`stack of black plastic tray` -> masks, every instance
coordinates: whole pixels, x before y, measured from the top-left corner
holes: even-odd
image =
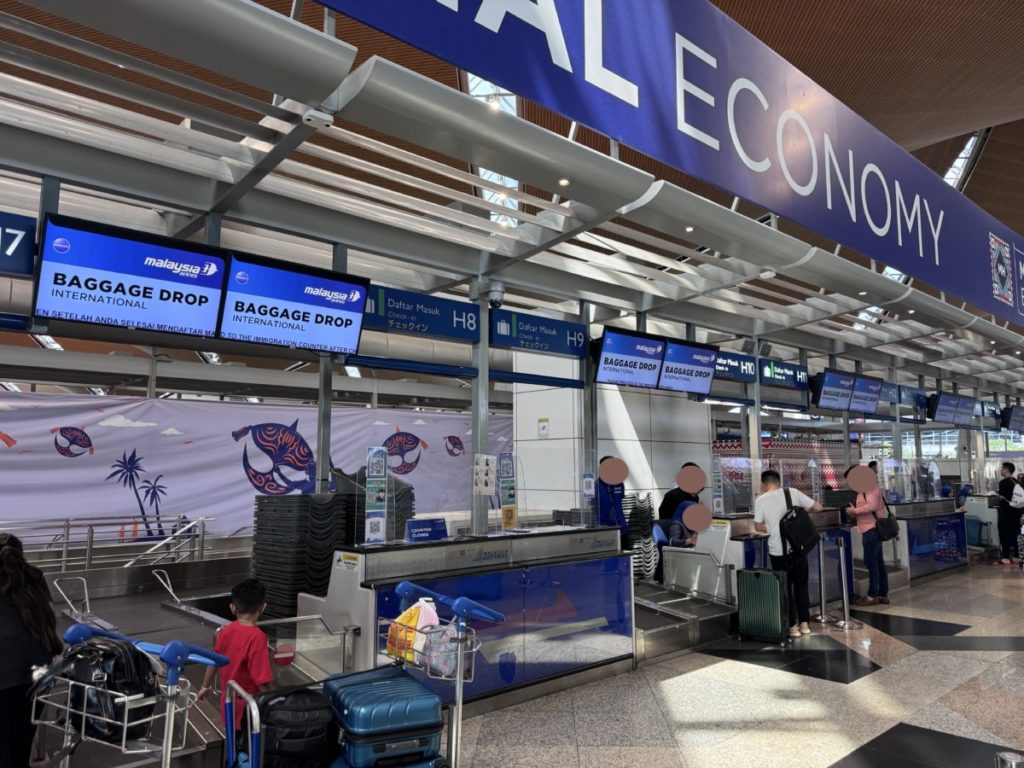
[[[296,615],[298,592],[306,590],[310,504],[308,496],[257,496],[255,506],[253,549],[253,573],[267,588],[267,609],[265,615],[269,618],[282,618]]]
[[[307,497],[309,506],[308,529],[308,546],[306,554],[307,578],[305,591],[313,595],[326,596],[336,550],[346,543],[347,517],[345,513],[347,499],[341,493],[332,494],[315,494]]]
[[[366,469],[364,466],[351,476],[338,469],[332,470],[338,493],[345,497],[345,513],[346,517],[345,534],[347,544],[354,545],[363,543],[365,539],[366,507]],[[387,508],[385,537],[387,541],[403,540],[405,536],[406,523],[415,516],[415,494],[413,485],[389,473],[387,480]]]
[[[653,503],[650,494],[637,495],[628,493],[624,498],[623,509],[628,526],[626,545],[632,551],[635,575],[648,579],[652,577],[657,566],[658,554],[652,532],[654,516]]]

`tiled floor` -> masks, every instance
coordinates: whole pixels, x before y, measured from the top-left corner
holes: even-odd
[[[713,768],[862,768],[937,768],[992,765],[997,752],[1009,748],[1024,751],[1024,580],[1020,571],[978,567],[893,595],[893,603],[857,613],[865,627],[855,632],[818,631],[786,649],[726,641],[619,676],[469,720],[465,730],[462,765],[477,768],[514,768],[518,766],[601,766]]]

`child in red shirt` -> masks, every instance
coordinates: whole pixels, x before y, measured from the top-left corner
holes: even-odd
[[[217,636],[214,646],[216,652],[228,657],[229,663],[220,670],[221,701],[222,715],[228,682],[233,680],[247,693],[254,695],[272,690],[273,675],[270,663],[268,640],[264,632],[255,626],[260,616],[266,608],[266,589],[257,579],[251,578],[238,584],[231,590],[230,605],[235,621],[221,629]],[[216,669],[207,666],[202,686],[198,696],[201,701],[210,691]],[[239,705],[236,709],[234,726],[237,733],[242,727],[244,707]],[[241,742],[235,741],[241,747],[245,746]],[[225,728],[230,726],[225,719]]]

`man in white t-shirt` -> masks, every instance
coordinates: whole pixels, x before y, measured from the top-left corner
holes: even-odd
[[[762,493],[754,502],[754,524],[758,531],[769,534],[768,545],[772,569],[786,572],[789,595],[789,605],[790,637],[796,637],[810,633],[810,605],[808,584],[809,576],[807,556],[784,549],[779,523],[788,511],[780,474],[772,469],[761,474]],[[810,512],[820,511],[822,506],[798,490],[789,489],[792,506],[805,508]]]

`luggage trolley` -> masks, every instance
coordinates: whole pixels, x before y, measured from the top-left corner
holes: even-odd
[[[174,750],[182,749],[185,743],[189,711],[196,701],[189,681],[183,677],[184,666],[191,664],[220,667],[229,663],[227,658],[210,650],[177,640],[161,645],[135,639],[79,622],[65,632],[64,641],[72,646],[97,638],[105,638],[131,644],[149,658],[162,673],[163,681],[158,680],[158,693],[154,696],[124,694],[102,687],[81,682],[61,673],[62,662],[38,674],[33,689],[33,723],[61,731],[64,737],[61,749],[47,759],[46,766],[69,766],[71,754],[81,741],[91,741],[108,745],[124,754],[159,755],[162,768],[170,768]],[[120,741],[113,742],[89,735],[99,724],[121,734]],[[128,735],[141,729],[147,734],[143,739],[131,739]],[[163,718],[162,734],[154,733],[155,724]],[[107,702],[109,707],[97,706],[97,702]]]
[[[402,601],[401,607],[403,611],[419,598],[429,598],[452,612],[452,619],[446,624],[417,630],[391,621],[382,631],[382,646],[385,654],[407,666],[423,671],[431,678],[453,681],[455,689],[455,699],[449,711],[447,756],[450,768],[459,768],[462,718],[465,683],[473,681],[476,655],[482,645],[475,632],[469,624],[471,619],[497,623],[505,622],[504,615],[465,597],[450,598],[410,582],[400,582],[394,590]],[[412,646],[403,649],[388,641],[393,632],[414,635]]]
[[[476,654],[481,644],[469,623],[473,619],[497,623],[506,620],[502,614],[465,597],[451,598],[408,582],[402,582],[396,586],[396,594],[401,598],[403,611],[420,597],[429,598],[452,613],[450,621],[418,630],[394,621],[384,622],[380,632],[380,651],[397,662],[396,667],[404,666],[420,670],[431,678],[450,681],[455,685],[455,700],[449,709],[447,759],[448,768],[459,768],[464,684],[473,680]],[[244,707],[247,738],[249,743],[249,768],[262,768],[263,735],[261,731],[261,714],[257,700],[232,682],[227,687],[225,702],[225,715],[230,723],[238,707]],[[387,673],[388,667],[382,667],[374,673],[360,672],[329,678],[328,683],[372,678],[375,685],[402,685],[409,677],[400,673],[391,682]],[[228,728],[226,747],[227,767],[235,768],[238,758],[233,729]],[[388,644],[389,634],[396,634],[402,638],[400,645]],[[431,760],[430,765],[439,764]]]

